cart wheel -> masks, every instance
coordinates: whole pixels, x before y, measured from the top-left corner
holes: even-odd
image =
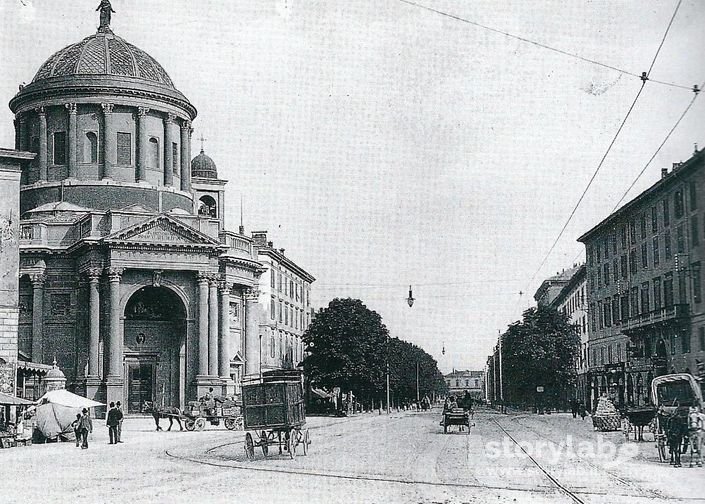
[[[302,442],[303,446],[303,455],[307,455],[308,451],[308,448],[311,442],[310,439],[309,431],[310,430],[306,429],[303,434],[303,438]]]
[[[264,456],[267,457],[268,455],[268,439],[267,434],[264,430],[263,432],[262,430],[260,438],[261,448]]]
[[[254,444],[252,436],[250,433],[247,433],[245,439],[245,447],[244,445],[246,456],[249,460],[253,460],[254,458]]]
[[[206,421],[204,418],[200,417],[195,420],[195,430],[200,431],[204,430],[204,429],[206,425]]]
[[[298,430],[292,429],[289,434],[287,441],[287,446],[290,458],[294,459],[296,455],[295,451],[296,451],[297,440]]]
[[[224,422],[225,426],[228,430],[237,430],[242,428],[242,417],[227,417],[229,418],[225,418]]]
[[[187,431],[193,431],[195,427],[195,422],[194,420],[189,418],[185,422],[185,426]]]

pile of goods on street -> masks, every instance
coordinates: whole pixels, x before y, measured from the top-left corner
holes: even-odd
[[[613,403],[607,396],[599,398],[596,411],[592,418],[594,428],[599,431],[614,431],[619,430],[621,424],[620,419],[620,415]]]

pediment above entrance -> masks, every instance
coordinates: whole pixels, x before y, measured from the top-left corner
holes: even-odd
[[[220,242],[197,230],[165,214],[161,214],[115,232],[105,237],[104,242],[110,244],[166,246],[181,246],[203,248],[217,248],[222,246]]]

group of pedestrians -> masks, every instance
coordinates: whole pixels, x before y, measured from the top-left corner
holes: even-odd
[[[111,402],[106,421],[109,434],[109,444],[113,444],[122,443],[121,437],[124,415],[123,415],[120,400],[117,403]],[[87,408],[83,408],[82,412],[78,414],[72,425],[74,430],[76,441],[76,447],[80,446],[83,450],[88,448],[88,434],[92,433],[93,427],[91,418]]]

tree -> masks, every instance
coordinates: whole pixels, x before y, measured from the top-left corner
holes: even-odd
[[[417,394],[417,370],[418,372],[418,379],[419,397],[444,394],[447,389],[445,381],[442,374],[438,369],[435,359],[419,347],[408,342],[392,337],[389,342],[390,386],[394,398],[397,403],[412,402],[416,400]]]
[[[308,353],[303,361],[304,371],[313,385],[331,389],[339,386],[342,391],[351,391],[361,400],[366,401],[380,398],[385,386],[387,330],[379,314],[369,309],[358,299],[340,299],[336,298],[329,303],[328,307],[319,311],[304,334],[303,339]]]
[[[566,315],[552,308],[546,307],[530,308],[524,312],[523,320],[512,324],[502,336],[502,371],[505,402],[517,404],[534,404],[537,392],[536,387],[543,386],[545,400],[565,400],[568,391],[574,386],[576,378],[575,362],[580,346],[580,339],[575,326],[570,324]]]

